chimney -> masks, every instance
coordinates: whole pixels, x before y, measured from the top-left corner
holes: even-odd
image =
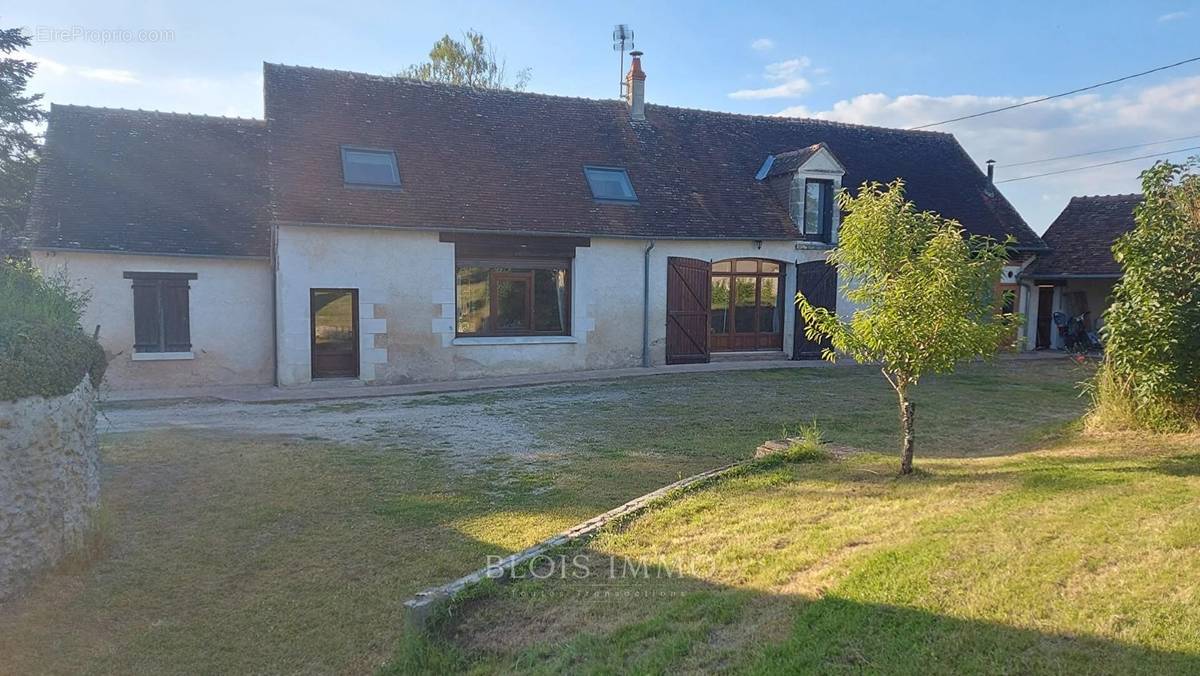
[[[995,160],[990,159],[986,161],[987,169],[987,177],[989,185],[994,184],[994,170]]]
[[[644,94],[646,74],[641,67],[641,58],[643,51],[633,51],[629,53],[632,58],[630,69],[626,76],[626,94],[630,112],[630,120],[635,121],[645,121],[645,98]]]

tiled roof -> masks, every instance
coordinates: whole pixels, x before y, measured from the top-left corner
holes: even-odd
[[[253,256],[269,256],[270,242],[267,202],[264,122],[256,120],[73,106],[53,105],[50,113],[43,159],[30,216],[33,248],[65,248],[146,253]]]
[[[1120,276],[1121,270],[1113,256],[1111,248],[1116,239],[1134,227],[1133,210],[1143,200],[1140,194],[1113,195],[1074,197],[1042,236],[1050,251],[1047,255],[1040,256],[1025,272],[1026,276],[1042,277],[1088,275]]]
[[[904,177],[915,205],[958,220],[972,233],[1002,238],[1013,234],[1021,247],[1040,248],[1039,239],[949,134],[862,126],[807,119],[742,115],[647,105],[645,122],[631,123],[624,102],[484,90],[346,72],[266,64],[264,86],[273,217],[280,222],[381,225],[399,227],[627,237],[796,239],[796,228],[766,182],[754,178],[768,156],[824,142],[847,169],[844,186]],[[343,145],[392,149],[397,154],[402,190],[356,190],[343,185],[338,148]],[[640,201],[634,205],[593,201],[584,176],[584,165],[625,167]]]
[[[784,152],[774,155],[769,169],[764,177],[771,177],[786,174],[792,174],[820,150],[823,144],[817,143],[802,149]]]

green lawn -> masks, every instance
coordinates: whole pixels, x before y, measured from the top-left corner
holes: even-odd
[[[428,638],[407,640],[393,666],[394,672],[443,671],[562,673],[1011,673],[1200,674],[1200,434],[1148,439],[1132,436],[1084,437],[1069,433],[1041,450],[1008,457],[926,460],[916,478],[897,478],[894,459],[869,453],[846,460],[772,463],[688,494],[558,557],[517,571],[525,580],[485,588],[439,621]]]
[[[407,659],[401,604],[410,594],[482,566],[487,555],[508,553],[670,481],[751,454],[758,443],[815,420],[834,443],[891,453],[897,420],[891,391],[873,368],[836,368],[668,376],[612,382],[338,404],[350,419],[371,407],[435,407],[446,418],[469,409],[494,413],[538,440],[537,452],[523,453],[498,432],[495,453],[466,463],[446,457],[446,439],[411,430],[355,446],[319,441],[299,428],[294,438],[178,430],[104,437],[104,551],[96,560],[48,575],[24,598],[0,606],[0,673],[372,672],[392,658]],[[1013,518],[1031,557],[1059,552],[1058,568],[1005,564],[1030,576],[1021,593],[1040,594],[1091,531],[1118,537],[1132,521],[1154,529],[1192,482],[1187,458],[1162,461],[1177,474],[1139,469],[1146,458],[1075,464],[1032,473],[1029,485],[1007,498],[1029,458],[1007,459],[1000,455],[1035,449],[1058,437],[1084,407],[1073,386],[1087,374],[1064,362],[1005,362],[923,382],[918,391],[918,463],[933,474],[904,485],[891,480],[890,459],[788,466],[754,474],[693,496],[595,544],[638,560],[651,547],[670,563],[683,552],[738,564],[676,580],[693,592],[667,600],[609,603],[527,595],[524,583],[500,589],[423,646],[427,657],[487,671],[544,663],[548,667],[742,667],[827,658],[833,651],[853,669],[856,650],[878,667],[889,659],[866,626],[920,629],[919,650],[938,649],[956,627],[995,627],[1010,643],[1077,630],[1118,657],[1188,648],[1176,632],[1197,629],[1172,609],[1196,588],[1180,586],[1152,605],[1161,635],[1149,641],[1145,609],[1133,602],[1162,577],[1145,574],[1129,584],[1110,563],[1128,551],[1157,557],[1162,569],[1192,580],[1196,532],[1162,524],[1160,535],[1177,549],[1147,548],[1155,530],[1142,532],[1140,541],[1092,548],[1085,568],[1065,581],[1077,594],[1115,579],[1123,586],[1110,611],[1056,597],[1050,605],[986,595],[972,608],[962,585],[996,583],[985,575],[1004,551],[985,536],[1004,525],[986,516]],[[1148,511],[1111,526],[1045,540],[1071,504],[1110,521],[1144,502]],[[491,632],[481,618],[516,610],[533,619],[538,632]],[[1143,493],[1093,502],[1082,500],[1097,476]],[[879,556],[904,574],[904,600],[880,566],[861,567],[859,557]],[[958,562],[950,579],[942,567],[902,565],[947,558]],[[746,628],[772,648],[736,648]],[[826,650],[797,638],[811,631],[834,643]],[[933,497],[953,494],[965,512]],[[1141,483],[1158,478],[1167,491]],[[1057,490],[1072,500],[1050,500]]]

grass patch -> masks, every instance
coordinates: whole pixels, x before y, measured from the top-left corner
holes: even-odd
[[[1200,530],[1200,488],[1195,435],[1154,438],[1072,436],[1050,449],[1008,457],[927,460],[923,476],[896,479],[890,458],[870,454],[838,462],[770,465],[690,494],[596,538],[583,552],[589,573],[521,581],[476,598],[422,644],[422,652],[454,655],[457,667],[481,672],[727,671],[741,673],[1195,673],[1200,666]]]
[[[407,665],[441,672],[453,664],[482,670],[533,667],[542,653],[562,671],[579,664],[650,671],[682,665],[717,665],[744,630],[782,642],[794,616],[774,602],[771,584],[815,588],[824,582],[820,568],[792,581],[796,555],[820,563],[832,553],[870,551],[870,524],[913,508],[913,528],[930,517],[913,500],[878,500],[876,521],[839,530],[822,521],[826,512],[855,510],[857,500],[891,491],[897,428],[894,397],[874,368],[835,368],[667,376],[452,396],[373,400],[370,407],[437,407],[448,418],[482,406],[542,444],[536,454],[498,445],[493,454],[465,463],[446,457],[446,439],[413,428],[350,447],[324,441],[302,428],[291,438],[181,430],[104,437],[103,496],[108,520],[103,553],[85,567],[48,575],[23,598],[0,606],[0,671],[24,673],[364,672],[383,666],[404,643]],[[717,582],[735,593],[729,596],[650,600],[632,623],[619,606],[598,601],[561,607],[548,617],[537,593],[558,593],[551,585],[512,585],[530,596],[513,599],[547,636],[559,636],[573,653],[505,634],[428,644],[405,634],[401,603],[418,590],[446,582],[484,565],[488,554],[507,554],[684,476],[748,457],[759,443],[814,420],[830,443],[866,450],[872,461],[780,463],[684,496],[682,500],[598,542],[602,549],[648,537],[645,524],[680,533],[744,506],[744,531],[760,532],[770,512],[755,496],[780,492],[798,501],[791,514],[796,530],[754,536],[772,552],[764,558],[750,539],[735,547],[695,534],[697,547],[714,561],[739,565],[744,574]],[[948,481],[938,458],[984,457],[1027,448],[1083,411],[1072,385],[1083,378],[1074,367],[1054,361],[972,367],[955,376],[931,379],[918,389],[918,467],[928,461],[936,486]],[[597,660],[602,641],[593,629],[605,618],[612,622],[626,651]],[[1154,473],[1187,481],[1195,461],[1163,455]],[[478,625],[458,623],[494,602],[471,600],[456,612],[447,632]],[[700,571],[675,583],[700,594],[714,579]],[[497,658],[480,660],[478,642],[495,640]],[[964,471],[961,485],[984,489],[990,484]],[[1170,531],[1182,556],[1190,530]],[[349,421],[370,410],[336,404]],[[655,571],[676,570],[668,547]],[[698,655],[711,636],[719,637],[709,660]]]

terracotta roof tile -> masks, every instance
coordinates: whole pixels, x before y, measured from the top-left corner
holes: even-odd
[[[75,106],[53,105],[50,113],[44,154],[30,216],[33,248],[65,248],[146,253],[253,256],[269,256],[270,242],[265,175],[265,124],[258,120]]]
[[[754,178],[768,156],[824,142],[847,169],[844,185],[905,178],[910,198],[919,206],[958,220],[971,232],[1001,238],[1012,233],[1024,247],[1039,247],[1041,243],[1003,196],[988,187],[986,178],[950,134],[862,126],[807,119],[742,115],[647,105],[645,122],[631,123],[625,103],[431,84],[402,78],[265,64],[265,105],[274,218],[282,222],[380,225],[410,228],[453,229],[627,237],[797,239],[796,229],[767,184]],[[342,144],[395,150],[404,188],[399,191],[356,190],[343,185],[338,149]],[[634,205],[593,201],[584,176],[584,165],[625,167],[640,201]]]
[[[1112,246],[1116,239],[1134,227],[1134,208],[1143,201],[1140,194],[1072,197],[1068,204],[1043,235],[1043,240],[1051,250],[1049,254],[1039,257],[1026,272],[1026,276],[1121,275],[1121,270],[1112,253]]]

